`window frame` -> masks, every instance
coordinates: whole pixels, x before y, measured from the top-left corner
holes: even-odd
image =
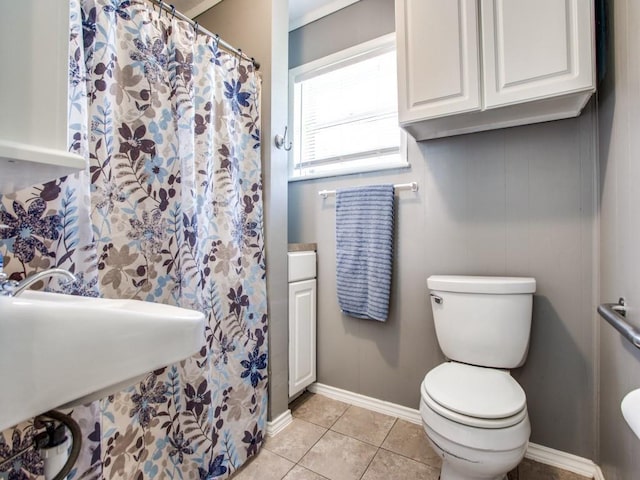
[[[300,115],[296,118],[294,114],[295,108],[300,106],[296,102],[296,82],[341,68],[396,49],[395,33],[391,33],[359,44],[293,68],[289,70],[288,97],[288,123],[291,127],[290,132],[293,146],[288,153],[288,181],[292,182],[362,173],[376,171],[380,171],[410,167],[407,152],[407,141],[406,132],[398,125],[400,137],[399,158],[384,165],[354,166],[333,171],[328,171],[311,175],[294,176],[295,168],[295,149],[298,148],[300,126],[299,123]]]

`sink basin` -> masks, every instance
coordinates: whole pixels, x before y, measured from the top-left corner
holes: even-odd
[[[0,297],[0,378],[3,390],[0,400],[0,431],[52,409],[83,404],[116,392],[138,381],[151,371],[186,358],[200,349],[203,343],[204,315],[200,312],[166,305],[134,300],[100,299],[25,290],[19,297]]]
[[[623,415],[629,426],[638,438],[640,438],[640,389],[636,389],[628,393],[623,399],[621,404],[621,408]]]

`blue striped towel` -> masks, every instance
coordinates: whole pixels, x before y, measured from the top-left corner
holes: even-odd
[[[386,321],[388,313],[392,271],[394,219],[394,188],[392,184],[385,184],[337,190],[336,195],[336,242],[337,264],[337,293],[340,308],[344,313],[353,317]]]

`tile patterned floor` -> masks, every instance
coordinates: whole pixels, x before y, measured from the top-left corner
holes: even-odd
[[[233,480],[438,480],[441,461],[437,454],[430,448],[422,427],[405,421],[321,396],[307,393],[296,400],[292,405],[293,422],[277,435],[267,439],[259,454],[233,476]],[[510,480],[589,480],[576,474],[556,469],[525,459],[517,469],[509,475]]]

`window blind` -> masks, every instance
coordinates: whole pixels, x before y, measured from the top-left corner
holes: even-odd
[[[400,136],[397,114],[396,50],[388,50],[349,60],[306,75],[296,82],[294,120],[298,140],[294,160],[294,175],[303,176],[333,169],[337,171],[353,166],[387,161],[390,156],[399,156]]]

